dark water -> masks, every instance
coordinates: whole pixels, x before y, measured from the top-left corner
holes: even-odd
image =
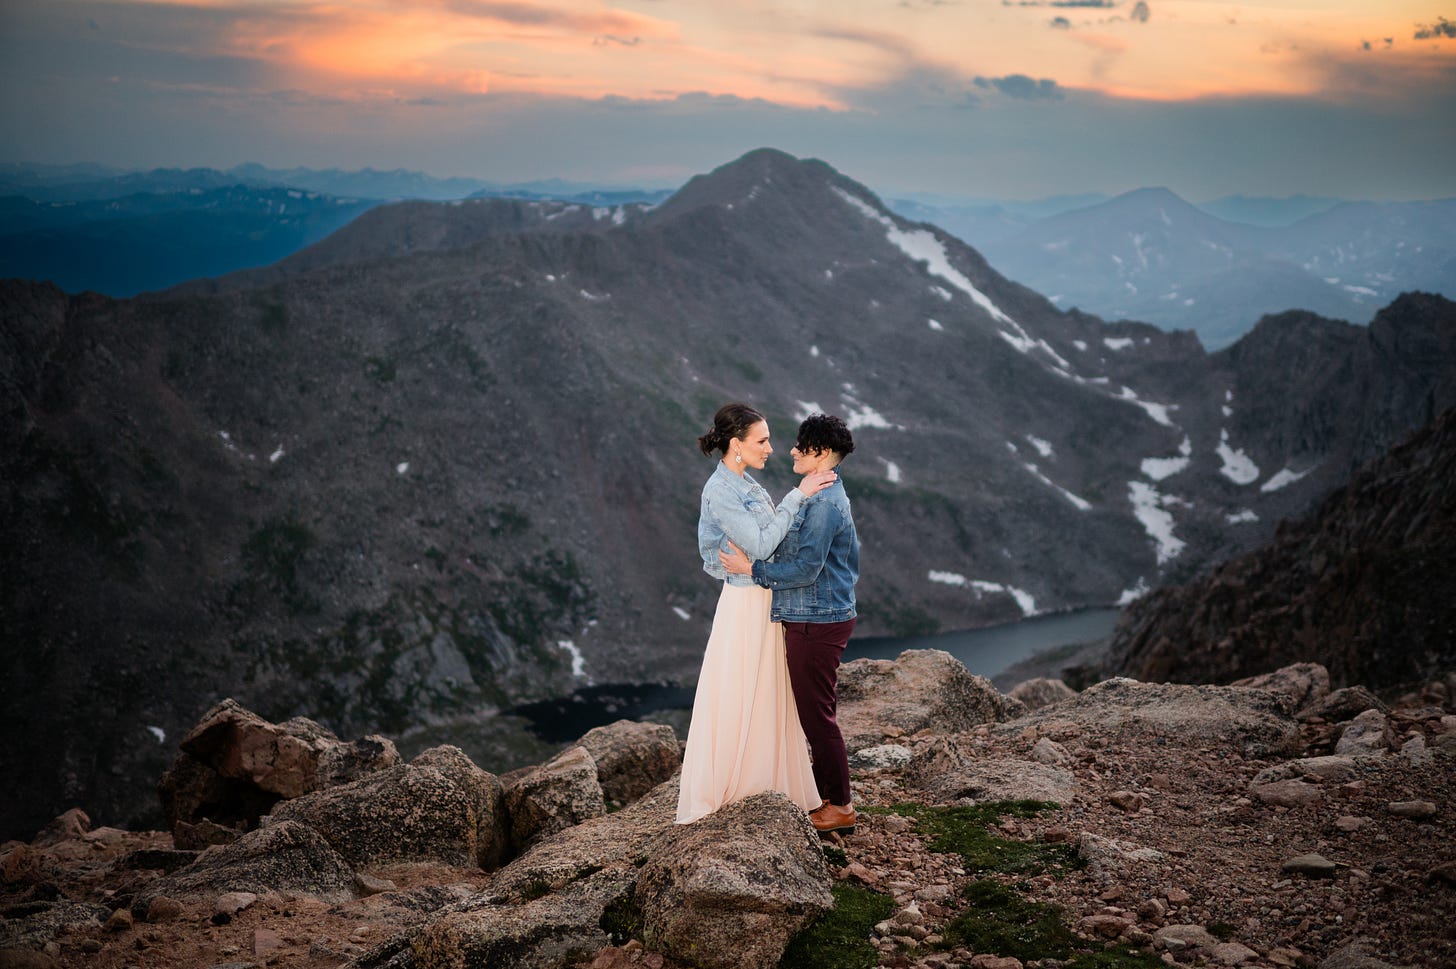
[[[938,649],[952,654],[972,673],[992,678],[1009,667],[1038,653],[1061,646],[1092,641],[1108,636],[1113,631],[1120,609],[1104,608],[1037,617],[1003,625],[920,637],[851,638],[842,661],[864,658],[893,659],[906,649]]]
[[[624,719],[641,720],[649,715],[666,711],[691,709],[694,695],[694,688],[646,684],[618,684],[582,688],[565,698],[555,698],[515,707],[506,712],[523,717],[529,722],[530,730],[545,741],[563,743],[574,740],[592,728]]]
[[[852,638],[842,659],[846,662],[859,658],[893,659],[906,649],[939,649],[950,653],[963,663],[971,673],[992,677],[1014,664],[1046,650],[1105,637],[1112,631],[1120,610],[1109,608],[1038,617],[993,627],[919,637]],[[570,696],[519,706],[507,712],[526,718],[531,732],[548,742],[563,743],[576,739],[592,728],[622,719],[673,719],[663,715],[691,709],[693,688],[646,684],[618,684],[583,688]]]

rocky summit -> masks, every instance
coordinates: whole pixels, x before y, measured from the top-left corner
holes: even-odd
[[[331,237],[273,266],[120,301],[23,280],[0,283],[0,659],[0,767],[14,786],[0,807],[0,833],[23,833],[78,802],[101,822],[143,827],[159,822],[150,789],[176,739],[225,696],[278,724],[302,715],[340,736],[405,736],[592,684],[692,680],[718,591],[702,574],[692,537],[700,488],[711,467],[693,443],[723,401],[745,398],[764,409],[780,450],[764,480],[779,495],[793,483],[782,451],[800,417],[816,409],[843,415],[859,446],[843,470],[864,544],[860,632],[866,636],[967,628],[1059,609],[1120,602],[1249,548],[1451,402],[1456,305],[1433,295],[1405,294],[1364,329],[1295,312],[1268,318],[1232,348],[1208,355],[1193,335],[1059,309],[941,230],[894,216],[873,194],[827,165],[761,149],[694,180],[659,206],[594,207],[506,199],[379,206]],[[502,773],[523,764],[503,757],[487,765]]]
[[[1167,965],[1261,969],[1437,969],[1456,962],[1456,731],[1451,674],[1387,705],[1368,692],[1330,691],[1330,673],[1316,664],[1292,665],[1247,686],[1156,684],[1118,677],[1081,692],[1047,681],[1024,692],[1045,700],[1031,709],[937,651],[908,651],[895,660],[855,660],[842,670],[850,689],[842,705],[859,819],[853,834],[818,837],[802,811],[773,791],[732,803],[692,825],[674,824],[681,747],[670,730],[624,720],[592,731],[551,760],[497,778],[448,745],[404,761],[354,759],[352,772],[293,770],[311,761],[282,738],[309,735],[319,763],[366,742],[329,739],[298,724],[271,724],[231,701],[206,714],[175,761],[233,779],[231,791],[178,815],[170,832],[95,827],[79,808],[62,813],[30,839],[0,845],[0,966],[182,969],[281,966],[362,969],[794,969],[847,965],[893,969],[1151,969]],[[278,798],[257,814],[260,791]]]

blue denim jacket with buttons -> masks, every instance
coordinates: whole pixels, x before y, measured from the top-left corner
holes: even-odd
[[[840,622],[856,617],[855,585],[859,574],[859,544],[849,501],[841,479],[836,481],[802,503],[772,561],[754,561],[753,578],[757,585],[773,590],[771,620],[777,622]]]
[[[753,585],[751,576],[728,573],[718,556],[719,550],[728,551],[727,539],[731,541],[752,559],[767,559],[783,539],[806,497],[796,488],[790,491],[776,510],[767,491],[746,472],[740,477],[719,461],[713,474],[704,485],[701,498],[698,541],[704,572],[738,586]]]

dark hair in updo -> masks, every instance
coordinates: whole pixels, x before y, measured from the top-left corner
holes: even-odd
[[[845,422],[836,416],[821,414],[813,414],[803,421],[798,430],[795,446],[802,452],[832,451],[843,457],[855,450],[851,433]]]
[[[731,440],[742,438],[751,427],[765,419],[761,413],[744,403],[734,402],[723,405],[715,414],[713,428],[697,439],[700,448],[703,454],[710,455],[716,450],[726,455]]]

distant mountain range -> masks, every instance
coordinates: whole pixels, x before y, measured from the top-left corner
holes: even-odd
[[[273,169],[250,163],[224,171],[203,169],[124,172],[92,166],[0,166],[0,276],[51,281],[69,292],[94,291],[120,297],[168,288],[181,282],[271,264],[329,236],[363,212],[392,199],[446,200],[493,196],[564,200],[598,207],[636,202],[657,203],[672,193],[667,190],[614,189],[552,180],[505,186],[476,179],[442,179],[408,171]]]
[[[273,263],[333,233],[379,202],[339,198],[293,188],[233,186],[146,192],[82,201],[39,202],[16,195],[0,197],[0,275],[50,281],[70,292],[95,291],[121,297],[169,287],[185,280],[223,275],[243,267]]]
[[[1091,193],[1020,201],[960,200],[914,192],[888,203],[896,215],[937,225],[978,249],[999,272],[1049,296],[1054,302],[1112,319],[1140,320],[1169,330],[1193,329],[1209,350],[1227,346],[1264,315],[1297,308],[1362,325],[1401,292],[1417,290],[1456,296],[1456,200],[1373,204],[1299,195],[1283,199],[1231,196],[1191,205],[1165,189],[1143,189],[1112,199]],[[53,281],[69,292],[91,290],[124,297],[275,262],[325,238],[364,211],[391,200],[445,201],[493,197],[566,202],[600,208],[662,204],[673,190],[607,186],[550,179],[511,185],[470,178],[440,178],[408,170],[275,169],[252,163],[228,169],[159,169],[135,173],[91,165],[51,166],[0,164],[0,276]]]
[[[275,264],[123,301],[22,280],[0,286],[0,625],[18,646],[0,653],[0,770],[15,783],[0,811],[0,834],[27,830],[77,802],[98,818],[136,819],[152,807],[148,786],[171,749],[118,739],[175,734],[224,694],[275,720],[306,713],[346,735],[410,728],[599,683],[692,679],[718,593],[701,571],[692,537],[701,485],[713,466],[693,446],[721,402],[746,398],[764,409],[781,450],[763,479],[777,496],[793,483],[782,449],[802,415],[822,408],[851,422],[859,448],[843,469],[864,544],[860,634],[912,634],[982,625],[1048,611],[1121,602],[1253,546],[1456,397],[1451,351],[1456,305],[1434,294],[1401,295],[1362,328],[1297,311],[1267,318],[1229,349],[1209,355],[1192,335],[1065,310],[1005,276],[949,232],[893,215],[872,193],[825,164],[762,149],[689,182],[664,203],[607,207],[512,198],[377,205],[331,236]]]
[[[1193,329],[1211,350],[1229,345],[1263,315],[1297,308],[1363,325],[1400,292],[1419,290],[1456,295],[1456,199],[1395,203],[1342,202],[1298,196],[1277,207],[1268,200],[1226,199],[1197,208],[1166,189],[1141,189],[1104,202],[1027,221],[999,207],[939,209],[912,202],[896,207],[902,215],[937,224],[977,247],[1000,272],[1047,295],[1062,307],[1076,307],[1109,319],[1136,319],[1167,329]],[[1205,209],[1261,220],[1261,226],[1224,220]],[[1311,213],[1290,224],[1277,224],[1282,217],[1302,211]]]

